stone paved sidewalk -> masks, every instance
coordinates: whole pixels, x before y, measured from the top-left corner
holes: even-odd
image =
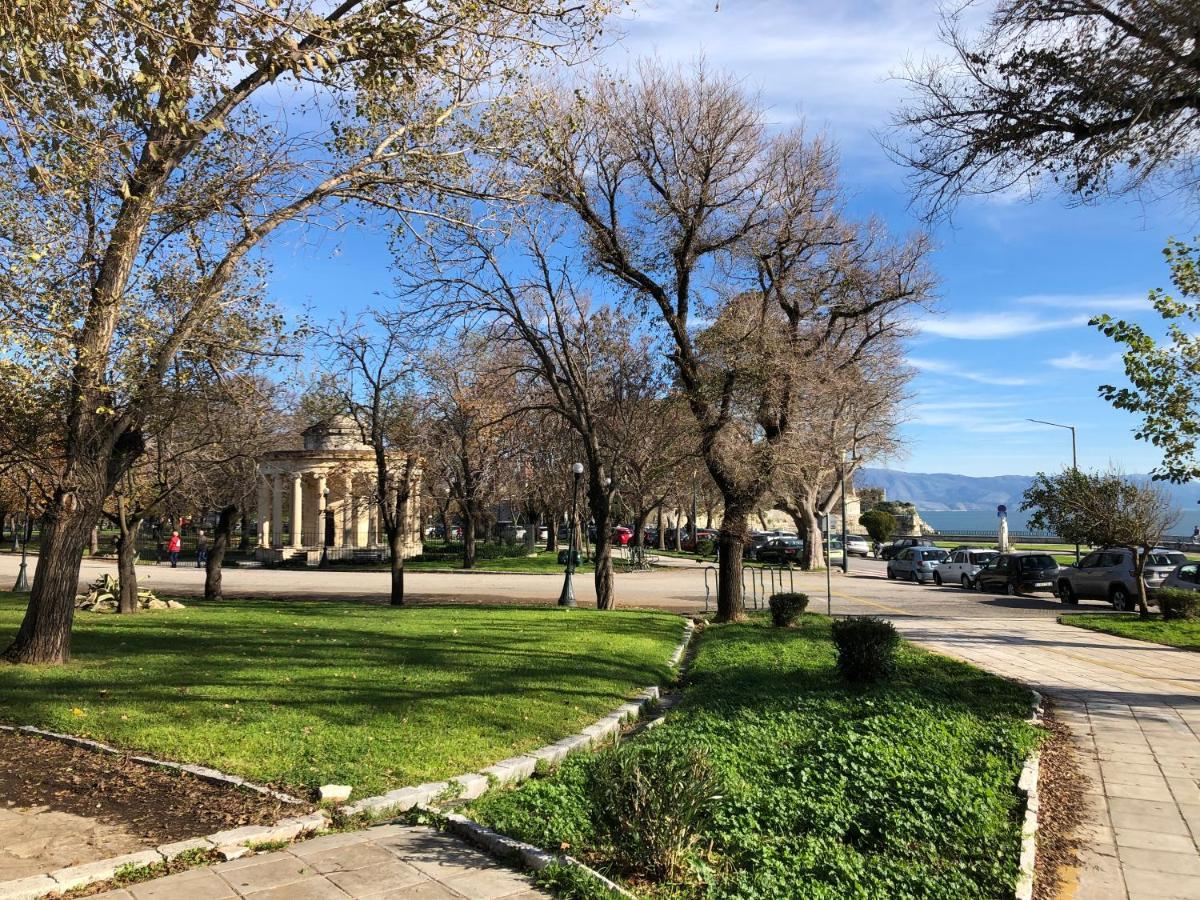
[[[998,674],[1019,680],[1056,699],[1059,716],[1069,727],[1080,751],[1081,765],[1090,782],[1082,839],[1081,867],[1075,884],[1067,884],[1063,896],[1089,900],[1158,900],[1200,897],[1200,654],[1066,626],[1044,619],[919,619],[899,617],[893,621],[906,637],[938,652],[962,658]]]
[[[454,897],[475,900],[548,900],[551,896],[535,889],[529,877],[506,867],[458,839],[429,828],[385,825],[354,832],[333,834],[293,844],[286,849],[183,872],[170,876],[98,895],[93,900],[231,900],[238,898],[261,900],[344,900],[447,900]]]

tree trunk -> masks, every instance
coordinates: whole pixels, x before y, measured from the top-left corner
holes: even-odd
[[[828,561],[825,557],[824,537],[820,527],[820,520],[814,508],[805,505],[801,510],[803,529],[800,533],[805,536],[805,557],[809,569],[819,569],[827,566]]]
[[[473,569],[476,558],[476,517],[472,511],[465,511],[463,518],[463,537],[464,541],[463,556],[463,569]]]
[[[70,661],[70,639],[82,557],[100,502],[97,497],[82,501],[77,494],[67,494],[60,488],[45,519],[29,603],[16,637],[3,654],[4,659],[16,663],[60,664]]]
[[[594,582],[596,594],[597,609],[608,610],[615,608],[615,599],[611,550],[612,546],[610,522],[612,510],[606,488],[603,484],[603,469],[589,474],[589,504],[596,529],[595,550],[593,556],[594,568]]]
[[[447,544],[451,542],[453,526],[452,519],[450,512],[449,503],[441,509],[441,519],[443,531],[443,542]]]
[[[645,544],[645,537],[644,535],[646,523],[649,517],[650,509],[641,509],[635,517],[634,522],[634,533],[632,539],[632,543],[639,548],[644,548]]]
[[[548,522],[546,548],[547,552],[555,552],[558,548],[558,539],[559,517],[556,512],[552,512],[546,517]]]
[[[664,510],[661,504],[657,507],[657,520],[656,549],[662,550],[666,550],[665,523]]]
[[[136,539],[141,519],[137,519],[130,523],[124,497],[120,496],[118,500],[118,525],[119,533],[118,558],[118,580],[119,584],[118,613],[125,614],[138,612],[138,585],[136,568],[137,552]]]
[[[99,556],[99,525],[93,525],[89,537],[89,556],[94,557]]]
[[[734,622],[743,618],[745,612],[742,582],[743,553],[748,527],[748,518],[752,503],[736,503],[726,496],[724,505],[725,511],[718,537],[719,546],[717,611],[716,620],[722,622]]]
[[[682,511],[676,506],[675,513],[674,542],[674,549],[677,553],[682,551]]]
[[[527,553],[532,554],[536,552],[536,546],[537,532],[539,525],[539,519],[536,513],[528,513],[526,516],[526,529],[524,538],[524,542]]]
[[[222,572],[223,560],[228,547],[233,524],[238,512],[237,505],[228,505],[220,511],[216,528],[213,533],[209,548],[205,569],[205,577],[204,600],[209,601],[218,601],[223,599],[222,586]]]
[[[400,527],[386,529],[390,553],[390,606],[405,606],[405,583],[403,532]]]
[[[240,518],[240,537],[238,545],[239,551],[247,551],[251,548],[250,527],[250,521],[248,511],[243,511]],[[319,523],[318,531],[319,535],[318,540],[323,541],[323,529],[324,523]]]
[[[1144,577],[1144,571],[1148,558],[1150,548],[1145,548],[1140,551],[1135,550],[1135,579],[1138,590],[1138,601],[1139,617],[1148,619],[1149,613],[1148,601]]]

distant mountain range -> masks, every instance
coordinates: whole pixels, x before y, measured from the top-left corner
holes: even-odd
[[[993,510],[999,504],[1007,504],[1013,511],[1019,506],[1022,495],[1032,481],[1032,475],[1009,475],[989,477],[976,477],[945,473],[912,473],[880,468],[862,468],[854,478],[857,487],[879,487],[885,490],[887,499],[913,502],[920,511]],[[1200,485],[1175,485],[1165,484],[1174,502],[1185,510],[1195,505],[1200,496]],[[1136,478],[1145,478],[1149,476],[1132,476]]]

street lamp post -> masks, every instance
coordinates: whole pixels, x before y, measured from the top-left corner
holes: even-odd
[[[579,483],[584,467],[580,462],[572,463],[573,484],[572,491],[572,510],[569,531],[569,542],[564,583],[558,602],[559,607],[573,607],[577,606],[572,579],[574,569],[576,552],[576,535],[577,507]]]
[[[1027,421],[1054,427],[1066,429],[1071,432],[1072,450],[1072,469],[1077,475],[1078,471],[1077,458],[1076,427],[1071,425],[1056,423],[1048,421],[1029,418]],[[1075,544],[1075,563],[1078,564],[1080,559],[1080,549],[1079,544]]]
[[[855,449],[842,452],[840,462],[840,477],[842,544],[843,557],[842,566],[844,575],[848,574],[849,568],[849,555],[847,545],[848,534],[847,515],[847,510],[845,458],[845,452],[849,452],[852,463],[856,458]]]
[[[13,588],[13,593],[27,593],[31,591],[27,570],[27,540],[23,539],[21,543],[21,558],[17,580]],[[23,538],[27,537],[29,529],[29,499],[27,493],[22,525]]]
[[[319,567],[328,567],[329,563],[328,556],[328,535],[327,537],[328,499],[330,494],[330,490],[327,486],[322,492],[321,497],[321,506],[319,520],[318,537],[321,543],[321,555],[319,563]]]

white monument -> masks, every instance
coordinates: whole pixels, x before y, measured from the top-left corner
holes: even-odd
[[[302,433],[303,449],[277,449],[258,460],[258,557],[268,563],[303,558],[309,565],[317,565],[323,556],[329,559],[385,558],[388,543],[379,517],[376,488],[377,470],[373,448],[362,441],[360,429],[352,419],[342,416],[310,426]],[[421,469],[414,471],[409,498],[404,515],[406,537],[403,551],[405,558],[422,553],[421,502]]]

